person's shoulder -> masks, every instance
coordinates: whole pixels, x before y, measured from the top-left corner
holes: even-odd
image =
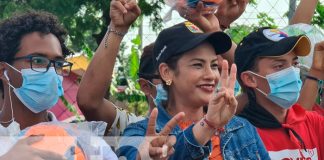
[[[305,114],[307,119],[313,122],[314,123],[323,123],[324,119],[324,117],[321,115],[313,111],[306,111]]]
[[[144,120],[139,121],[135,123],[133,123],[127,126],[125,130],[124,131],[123,137],[124,136],[143,136],[145,135],[148,121],[148,119],[144,119]]]

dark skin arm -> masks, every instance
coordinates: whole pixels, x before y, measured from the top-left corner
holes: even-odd
[[[111,82],[114,66],[121,42],[123,37],[118,35],[113,32],[107,32],[104,38],[100,44],[86,72],[81,81],[77,97],[78,104],[80,108],[84,114],[87,120],[104,121],[108,123],[107,129],[110,128],[116,116],[116,110],[114,105],[108,100],[104,98],[107,89]],[[135,0],[128,1],[124,0],[114,0],[111,2],[110,13],[111,20],[110,27],[114,30],[121,32],[126,33],[131,25],[136,19],[140,14],[141,11],[137,5]],[[105,39],[107,39],[107,48],[105,45]]]

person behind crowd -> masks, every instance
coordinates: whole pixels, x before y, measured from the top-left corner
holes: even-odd
[[[46,12],[29,11],[29,12],[16,15],[1,22],[0,27],[0,75],[2,90],[4,94],[4,99],[3,106],[0,113],[0,136],[7,136],[9,139],[19,135],[23,129],[34,126],[43,122],[55,122],[57,120],[54,114],[47,110],[56,104],[60,96],[64,94],[63,85],[62,87],[63,76],[68,76],[71,70],[72,63],[66,61],[65,57],[72,54],[63,42],[65,42],[66,32],[59,22],[56,16]],[[22,155],[31,156],[24,158],[33,159],[49,158],[54,155],[37,149],[27,148],[31,146],[34,141],[27,140],[23,140],[19,142],[10,150],[12,144],[1,147],[1,158],[17,159],[19,155],[15,153],[18,152]],[[116,155],[110,150],[106,150],[108,155],[110,153],[112,159],[117,159]],[[64,159],[63,155],[53,156],[59,159]],[[33,152],[24,154],[24,153],[33,150]],[[106,149],[110,148],[108,145]]]
[[[217,60],[217,54],[221,54],[227,52],[231,47],[232,41],[224,32],[204,33],[200,28],[189,22],[184,22],[169,28],[165,29],[159,34],[154,47],[154,59],[165,88],[168,93],[168,100],[158,104],[157,108],[159,112],[156,123],[156,132],[159,133],[161,129],[169,119],[180,112],[185,112],[185,120],[180,123],[172,130],[171,134],[176,136],[177,140],[174,146],[174,153],[169,159],[201,159],[208,158],[211,154],[211,158],[215,159],[224,157],[224,159],[233,158],[240,158],[267,159],[268,155],[254,127],[253,127],[243,119],[237,117],[233,117],[235,112],[237,103],[233,91],[235,82],[236,70],[236,66],[232,65],[230,75],[228,75],[228,64],[226,60],[219,64]],[[148,119],[129,125],[126,129],[120,143],[120,147],[116,153],[120,156],[124,156],[128,159],[132,159],[139,158],[141,153],[137,153],[136,145],[130,146],[130,140],[133,136],[135,141],[137,140],[136,136],[144,137],[147,129],[147,125],[151,124],[151,120]],[[214,94],[215,88],[219,82],[222,88]],[[218,66],[222,64],[222,75],[219,77]],[[205,114],[203,106],[208,105],[208,110]],[[158,157],[154,153],[150,157]],[[219,136],[215,132],[220,132]],[[250,146],[245,144],[250,142]]]
[[[309,39],[305,36],[289,36],[281,30],[266,28],[261,28],[251,33],[240,42],[235,53],[235,62],[238,67],[238,79],[248,94],[249,101],[240,116],[246,118],[255,126],[272,159],[324,159],[324,141],[323,134],[324,128],[323,117],[317,114],[310,112],[304,110],[301,105],[296,103],[300,94],[302,83],[300,79],[299,70],[296,66],[298,65],[298,56],[305,56],[309,54],[311,45]],[[324,79],[324,70],[323,66],[324,58],[324,42],[316,44],[312,69],[318,73],[318,79]]]

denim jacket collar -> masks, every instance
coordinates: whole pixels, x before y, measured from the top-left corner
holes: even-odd
[[[156,125],[156,129],[159,133],[165,125],[166,124],[167,124],[169,120],[171,120],[172,117],[171,117],[163,107],[163,106],[159,104],[157,107],[158,109],[158,115]],[[182,131],[179,126],[177,126],[172,130],[171,134],[176,134]]]
[[[234,116],[228,123],[225,127],[225,133],[230,132],[232,132],[241,128],[244,127],[245,124],[241,122],[238,118]]]

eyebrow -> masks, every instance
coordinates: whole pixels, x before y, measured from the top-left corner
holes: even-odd
[[[193,58],[195,59],[191,59],[190,62],[195,61],[206,62],[206,60],[198,58]],[[217,62],[218,59],[216,58],[211,61],[212,62]]]
[[[276,58],[271,61],[273,62],[287,62],[287,60],[285,59],[280,58]],[[297,56],[293,58],[293,61],[298,60],[298,56]]]
[[[38,52],[33,52],[35,53],[30,53],[30,55],[39,56],[49,58],[46,54]],[[65,58],[62,56],[56,56],[54,59],[64,60]]]

